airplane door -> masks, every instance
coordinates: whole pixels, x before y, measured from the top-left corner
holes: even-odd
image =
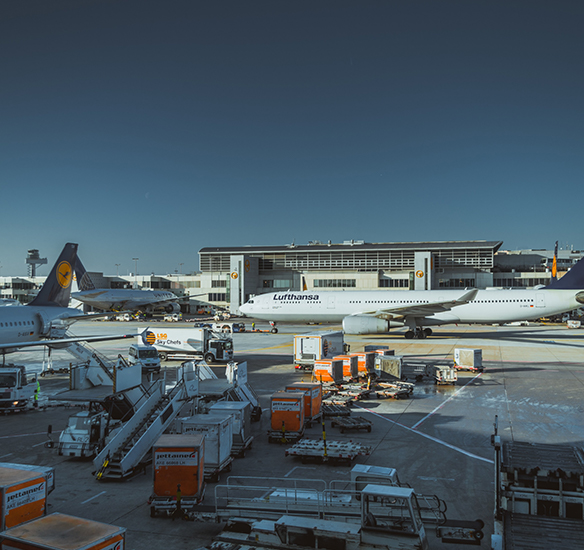
[[[335,295],[331,295],[327,297],[327,309],[335,309],[336,307],[336,297]]]
[[[545,307],[545,293],[543,292],[536,292],[535,296],[536,298],[535,303],[536,301],[536,307]]]

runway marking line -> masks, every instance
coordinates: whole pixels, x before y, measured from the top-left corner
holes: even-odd
[[[105,490],[100,493],[82,502],[81,504],[83,504],[87,503],[96,498],[106,493],[106,491]]]
[[[474,454],[455,446],[438,439],[434,437],[423,433],[413,429],[398,422],[394,421],[360,405],[356,405],[357,407],[393,424],[401,427],[405,429],[428,439],[434,442],[447,447],[458,452],[467,456],[490,464],[494,464],[494,461]]]

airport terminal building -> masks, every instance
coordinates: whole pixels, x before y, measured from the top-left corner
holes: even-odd
[[[554,250],[501,250],[503,241],[459,241],[392,243],[370,243],[352,240],[337,244],[312,241],[305,245],[222,247],[204,247],[199,252],[199,272],[188,274],[107,276],[102,273],[90,272],[96,288],[135,287],[170,290],[183,298],[181,308],[184,313],[194,313],[213,307],[226,308],[235,313],[250,296],[279,290],[326,289],[369,290],[427,290],[447,288],[525,288],[549,284]],[[0,298],[13,298],[26,304],[41,286],[45,277],[0,277]],[[584,252],[560,249],[557,261],[560,276],[583,256]]]

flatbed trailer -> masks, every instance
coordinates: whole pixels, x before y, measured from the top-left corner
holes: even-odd
[[[346,403],[342,404],[327,403],[323,403],[322,408],[322,413],[325,418],[330,417],[351,416],[351,409]]]
[[[249,436],[246,440],[241,443],[233,443],[231,453],[232,456],[236,458],[244,458],[246,450],[250,449],[252,446],[254,438],[253,436]]]
[[[297,443],[292,447],[286,450],[285,455],[297,457],[301,459],[303,463],[311,461],[320,462],[344,462],[350,465],[355,458],[360,455],[369,455],[371,451],[371,447],[352,442],[313,440],[307,440],[305,439]]]
[[[339,427],[342,434],[347,430],[357,430],[364,429],[368,432],[371,432],[372,426],[372,422],[369,420],[361,416],[354,417],[348,416],[343,417],[332,417],[331,427]]]
[[[218,482],[222,473],[226,472],[230,472],[232,468],[233,457],[230,454],[219,466],[213,465],[209,465],[205,462],[204,469],[204,480],[210,482]]]

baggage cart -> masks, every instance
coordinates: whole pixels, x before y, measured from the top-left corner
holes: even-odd
[[[218,465],[208,464],[210,465],[205,464],[204,469],[204,480],[210,482],[218,482],[222,473],[226,472],[230,472],[232,468],[233,456],[229,456],[224,459],[222,463]]]
[[[351,416],[351,411],[350,407],[346,404],[333,404],[325,403],[322,407],[323,414],[324,418],[330,417]]]
[[[311,462],[343,462],[350,465],[355,458],[360,455],[369,455],[371,451],[370,447],[353,442],[349,442],[314,440],[307,440],[305,439],[297,443],[292,447],[286,450],[285,455],[297,457],[301,459],[302,463]]]
[[[350,416],[343,417],[332,417],[331,427],[339,427],[341,433],[343,433],[347,430],[358,430],[363,429],[367,431],[367,432],[371,432],[372,426],[372,422],[369,420],[361,416],[352,417]]]

